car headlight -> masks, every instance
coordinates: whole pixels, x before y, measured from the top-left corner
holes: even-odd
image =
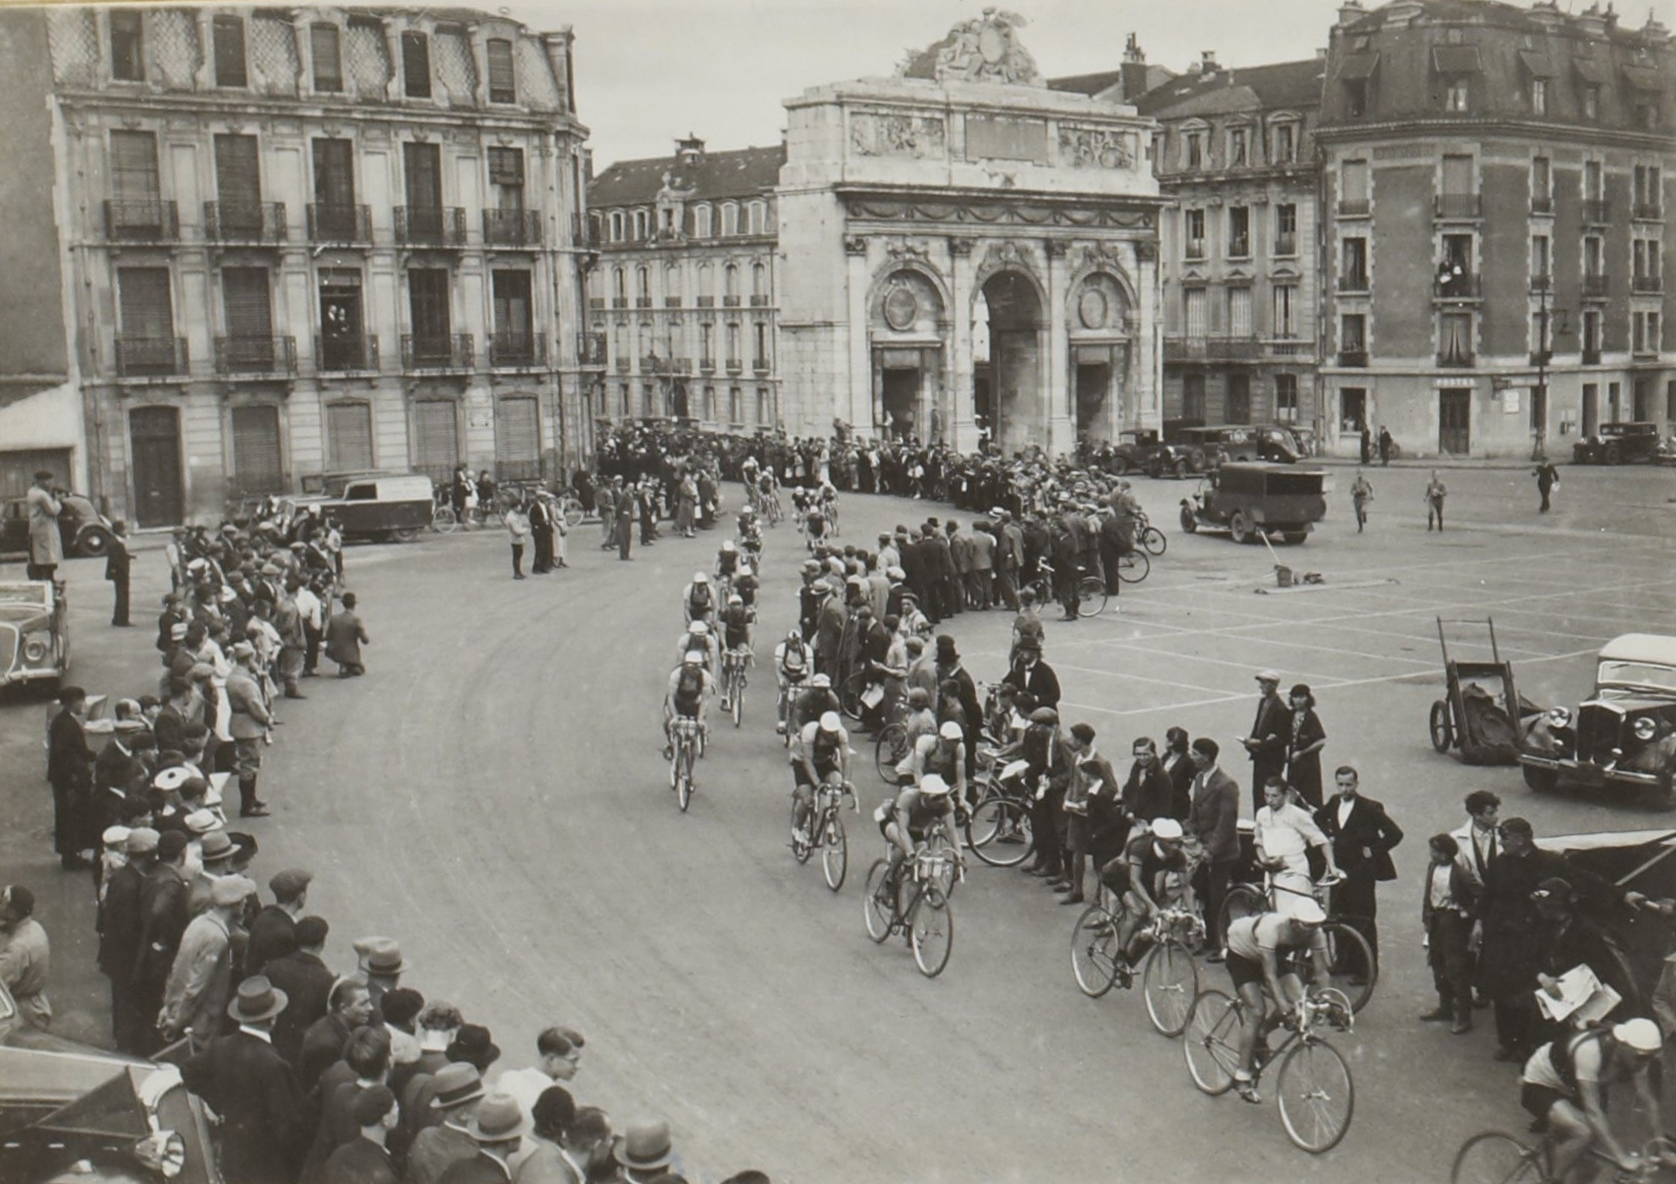
[[[138,1141],[134,1146],[133,1153],[146,1166],[158,1172],[166,1179],[172,1179],[178,1176],[184,1168],[186,1160],[186,1146],[182,1136],[174,1131],[160,1130]]]
[[[51,649],[49,640],[41,635],[29,635],[25,640],[22,651],[26,661],[33,664],[43,662],[49,654]]]
[[[1657,732],[1657,723],[1651,716],[1638,717],[1632,724],[1631,729],[1632,734],[1636,739],[1644,742],[1652,740]]]
[[[1569,709],[1562,707],[1556,707],[1549,710],[1547,714],[1549,725],[1556,727],[1564,727],[1569,725],[1572,717]]]

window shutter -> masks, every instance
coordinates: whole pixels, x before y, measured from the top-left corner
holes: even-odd
[[[513,49],[511,41],[501,39],[490,39],[486,43],[488,70],[489,98],[491,102],[504,103],[513,103],[517,101]]]
[[[280,431],[276,406],[261,404],[234,408],[232,413],[234,485],[237,490],[246,494],[281,492],[284,484],[281,463]]]
[[[342,472],[368,470],[374,467],[371,409],[367,403],[352,402],[327,405],[327,443],[329,462],[333,468]]]
[[[122,267],[118,270],[120,329],[125,336],[137,338],[166,339],[174,336],[170,295],[170,276],[167,268]]]
[[[403,62],[404,90],[407,97],[430,98],[432,93],[428,38],[426,34],[415,32],[404,32],[401,39]]]

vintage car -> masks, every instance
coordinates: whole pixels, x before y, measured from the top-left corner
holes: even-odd
[[[1107,454],[1103,459],[1109,470],[1121,474],[1143,472],[1154,479],[1169,475],[1180,477],[1203,471],[1206,466],[1206,455],[1201,451],[1164,443],[1153,430],[1131,430],[1122,432],[1117,444],[1107,446]]]
[[[1609,464],[1655,462],[1660,458],[1662,443],[1657,424],[1648,422],[1601,423],[1596,434],[1579,440],[1574,446],[1573,461],[1579,464]]]
[[[1302,448],[1292,430],[1282,425],[1263,424],[1259,425],[1213,425],[1177,428],[1175,432],[1177,446],[1205,457],[1208,463],[1200,466],[1204,468],[1227,462],[1246,463],[1261,461],[1285,464],[1297,463],[1302,457]]]
[[[28,580],[0,580],[0,688],[19,683],[40,682],[54,689],[68,672],[70,663],[69,627],[64,583],[56,581]]]
[[[1612,786],[1639,790],[1661,808],[1676,808],[1676,637],[1648,634],[1626,634],[1609,641],[1598,654],[1594,693],[1575,710],[1557,706],[1536,719],[1525,733],[1519,756],[1527,784],[1534,790],[1547,791],[1566,781],[1594,789]]]
[[[62,507],[58,520],[63,552],[66,557],[100,557],[108,552],[113,535],[111,523],[86,496],[71,493],[60,498]],[[7,499],[0,513],[0,554],[26,554],[29,549],[29,520],[26,497]]]
[[[1254,541],[1260,533],[1277,535],[1286,543],[1303,544],[1315,523],[1325,516],[1327,474],[1322,470],[1302,469],[1287,465],[1228,463],[1209,474],[1192,497],[1181,501],[1179,522],[1189,534],[1202,529],[1227,529],[1235,542]]]
[[[363,473],[326,478],[323,493],[287,497],[278,502],[281,515],[287,522],[317,507],[338,524],[345,540],[412,541],[431,526],[436,507],[434,486],[430,478],[422,474]]]
[[[12,1184],[219,1184],[223,1179],[215,1160],[208,1116],[201,1102],[186,1090],[177,1067],[114,1054],[21,1025],[14,1000],[0,984],[0,1180]]]

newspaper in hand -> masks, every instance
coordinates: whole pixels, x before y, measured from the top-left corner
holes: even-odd
[[[1576,1026],[1598,1022],[1611,1012],[1621,1000],[1621,996],[1610,986],[1603,984],[1587,964],[1580,964],[1556,979],[1561,993],[1558,1000],[1540,987],[1535,993],[1538,1008],[1545,1018],[1554,1021],[1568,1021]]]

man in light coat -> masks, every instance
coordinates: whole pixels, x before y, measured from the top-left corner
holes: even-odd
[[[165,987],[163,1006],[157,1024],[166,1044],[190,1032],[200,1047],[205,1046],[220,1033],[223,1013],[227,1005],[232,985],[231,927],[245,900],[256,891],[255,883],[240,875],[216,878],[211,889],[210,908],[192,920],[185,930]]]
[[[257,675],[255,648],[242,641],[233,647],[234,664],[225,684],[230,711],[229,728],[235,747],[235,767],[239,783],[241,817],[262,817],[268,814],[268,807],[257,797],[257,784],[261,761],[261,750],[272,721]]]
[[[62,541],[59,528],[58,518],[62,510],[62,501],[52,488],[53,474],[45,469],[34,473],[34,483],[28,491],[26,499],[29,522],[29,556],[26,571],[29,580],[49,580],[54,578],[56,566],[63,561]]]

